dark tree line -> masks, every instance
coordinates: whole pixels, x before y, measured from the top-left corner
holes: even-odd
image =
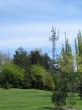
[[[15,52],[14,56],[13,61],[15,64],[20,66],[26,69],[31,65],[35,64],[39,64],[46,68],[46,69],[50,69],[50,67],[49,63],[51,59],[50,58],[47,53],[43,54],[42,55],[41,51],[37,50],[31,51],[28,55],[27,50],[26,52],[23,48],[19,47],[21,48],[18,48]]]
[[[50,58],[47,53],[43,54],[41,51],[37,50],[31,51],[28,55],[27,51],[20,47],[16,50],[14,56],[13,54],[13,59],[3,64],[2,67],[0,75],[0,86],[6,88],[14,87],[15,88],[33,88],[40,89],[53,90],[54,88],[54,77],[53,79],[51,69],[49,63],[51,59]]]

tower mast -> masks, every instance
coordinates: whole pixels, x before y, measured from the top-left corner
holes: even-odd
[[[54,31],[54,27],[52,27],[51,34],[52,32],[52,36],[49,37],[49,41],[52,41],[52,57],[54,62],[56,55],[56,42],[59,38],[59,29],[57,34],[56,32],[56,27]]]

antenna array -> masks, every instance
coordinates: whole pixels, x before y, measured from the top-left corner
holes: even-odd
[[[59,38],[59,28],[57,33],[56,31],[56,27],[54,31],[54,27],[52,27],[51,34],[52,32],[52,36],[49,37],[49,41],[52,41],[52,57],[54,62],[56,55],[56,51],[55,53],[56,49],[56,42]]]

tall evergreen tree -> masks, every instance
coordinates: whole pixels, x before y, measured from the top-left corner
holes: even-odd
[[[36,51],[31,51],[30,56],[31,65],[32,64],[41,64],[42,60],[41,53],[39,50],[34,50]]]
[[[27,53],[23,48],[19,47],[15,52],[13,59],[13,62],[17,65],[21,66],[22,68],[27,69],[30,63],[29,59],[29,55],[28,57]]]
[[[75,61],[76,71],[78,71],[78,48],[77,39],[75,37]]]
[[[77,66],[77,71],[82,72],[82,68],[81,70],[82,66],[82,36],[80,30],[79,33],[77,35],[77,41],[75,38],[75,52],[76,56],[75,54],[76,58],[76,66],[77,64],[76,68]]]
[[[70,45],[68,41],[68,38],[65,38],[65,47],[63,44],[62,47],[61,53],[60,64],[61,70],[65,72],[65,71],[69,70],[67,71],[70,72],[74,70],[73,65],[73,59],[72,50]]]

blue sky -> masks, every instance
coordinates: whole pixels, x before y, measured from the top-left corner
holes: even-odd
[[[40,48],[44,51],[45,51],[51,55],[51,48],[52,46],[50,42],[49,41],[49,36],[51,36],[51,33],[50,33],[52,26],[59,28],[60,32],[60,36],[59,40],[56,45],[58,50],[60,50],[62,42],[64,42],[64,32],[66,32],[69,39],[69,41],[74,47],[74,39],[76,36],[79,30],[81,30],[82,32],[82,0],[0,0],[0,50],[5,52],[10,51],[11,55],[12,54],[14,50],[20,46],[21,46],[29,51],[30,50],[38,48]]]

